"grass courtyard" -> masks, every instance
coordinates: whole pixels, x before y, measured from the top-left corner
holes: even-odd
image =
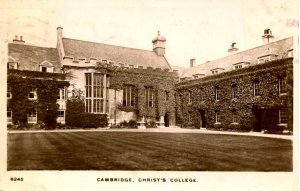
[[[8,161],[7,159],[8,170],[150,170],[195,171],[293,171],[292,158],[292,141],[288,140],[258,137],[228,135],[206,134],[176,133],[136,132],[49,132],[45,133],[14,133],[8,134]]]

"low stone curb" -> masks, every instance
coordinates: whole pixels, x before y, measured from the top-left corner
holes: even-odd
[[[10,130],[6,132],[10,134],[17,133],[37,133],[58,132],[99,132],[103,131],[116,132],[149,132],[170,133],[193,133],[214,134],[235,135],[250,136],[262,137],[273,138],[277,138],[282,139],[293,140],[293,135],[285,135],[269,134],[265,134],[258,132],[234,132],[218,131],[203,129],[193,129],[173,128],[163,128],[143,129],[118,129],[103,128],[99,129],[69,129],[49,130]]]

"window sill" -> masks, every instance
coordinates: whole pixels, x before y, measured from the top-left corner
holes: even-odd
[[[279,96],[286,96],[288,94],[286,93],[283,93],[279,94]]]

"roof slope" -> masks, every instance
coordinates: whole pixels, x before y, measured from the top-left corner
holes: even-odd
[[[83,58],[89,59],[92,58],[96,58],[115,62],[116,63],[120,63],[130,65],[134,65],[135,67],[140,66],[156,68],[167,69],[172,69],[164,56],[157,56],[155,52],[151,51],[131,48],[105,44],[78,40],[66,38],[62,38],[62,40],[65,52],[65,56],[74,57],[74,59]]]
[[[233,70],[233,64],[239,63],[242,62],[249,62],[251,66],[252,65],[257,64],[257,58],[261,56],[266,55],[269,53],[272,53],[278,55],[278,59],[284,58],[287,57],[288,51],[288,50],[293,49],[293,37],[291,37],[280,40],[264,45],[243,51],[214,60],[203,63],[191,68],[187,68],[181,72],[183,74],[179,77],[183,78],[186,77],[190,77],[196,74],[205,74],[205,76],[210,75],[211,75],[211,70],[214,69],[219,68],[223,68],[225,72]]]
[[[51,48],[34,46],[30,45],[22,44],[9,43],[8,46],[8,55],[12,58],[8,61],[13,61],[18,62],[18,69],[21,70],[26,70],[39,71],[39,66],[42,62],[47,61],[53,64],[54,70],[54,72],[60,72],[60,62],[57,49],[55,48]]]

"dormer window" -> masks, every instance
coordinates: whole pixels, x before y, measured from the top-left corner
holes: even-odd
[[[39,65],[41,73],[42,72],[53,72],[54,66],[53,68],[53,64],[49,63],[51,62],[45,61],[43,62]]]
[[[288,55],[289,59],[291,57],[293,57],[293,49],[292,49],[288,51]]]
[[[7,65],[7,69],[18,69],[18,63],[16,62],[8,62]]]
[[[239,63],[234,65],[234,69],[238,69],[242,68],[242,63]]]
[[[258,58],[258,64],[260,64],[265,63],[270,61],[270,56],[265,56],[267,57],[262,57]]]
[[[224,72],[224,68],[214,68],[216,69],[212,69],[211,71],[213,75],[216,74],[218,74]]]
[[[275,48],[267,48],[264,52],[263,50],[261,56],[260,56],[256,59],[258,60],[258,64],[264,63],[267,62],[274,60],[276,60],[278,56],[277,54],[278,50]]]
[[[134,67],[134,65],[129,65],[129,68],[133,69]]]
[[[204,76],[204,74],[196,74],[192,76],[195,78],[193,79],[197,79],[200,78]]]
[[[216,70],[212,70],[212,74],[218,74],[218,71]]]

